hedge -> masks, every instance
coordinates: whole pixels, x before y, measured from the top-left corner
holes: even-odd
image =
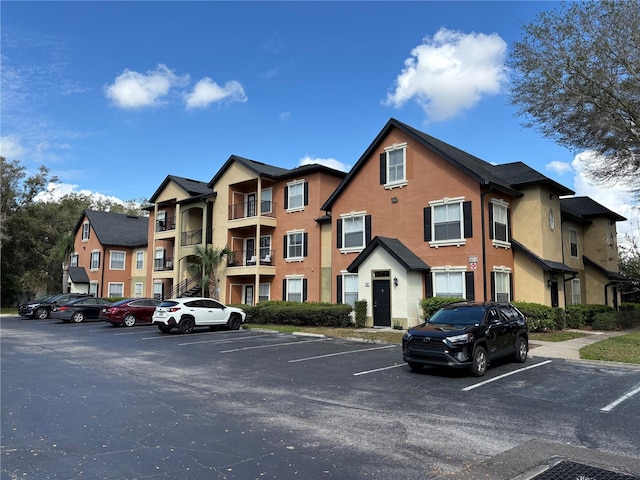
[[[260,324],[273,324],[307,326],[342,327],[348,327],[353,325],[350,314],[353,308],[347,304],[335,304],[315,302],[308,302],[304,303],[280,301],[264,301],[252,307],[240,306],[247,314],[246,322]]]
[[[556,309],[548,306],[529,302],[519,302],[515,301],[511,303],[526,316],[528,323],[528,329],[531,331],[549,331],[558,329],[557,324],[562,322],[563,320],[562,312],[556,312]]]
[[[463,298],[457,298],[441,297],[435,296],[437,297],[423,298],[420,302],[420,306],[422,309],[425,317],[429,317],[439,310],[441,308],[448,304],[467,300]]]

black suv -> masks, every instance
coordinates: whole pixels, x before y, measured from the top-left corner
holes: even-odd
[[[440,309],[424,323],[408,330],[403,337],[403,358],[413,370],[421,369],[423,365],[469,368],[473,376],[481,376],[485,374],[491,360],[503,357],[512,356],[516,362],[525,362],[528,355],[528,331],[526,318],[516,307],[509,303],[484,303],[461,302],[450,304]]]
[[[71,293],[67,294],[55,294],[44,297],[38,300],[32,301],[19,305],[19,315],[25,317],[32,318],[45,319],[49,317],[52,309],[59,304],[63,304],[74,299],[90,296],[89,294],[77,293]]]

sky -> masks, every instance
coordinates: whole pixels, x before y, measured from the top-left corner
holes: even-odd
[[[523,127],[509,101],[510,70],[505,66],[513,43],[521,39],[523,25],[534,22],[539,12],[559,8],[560,3],[527,1],[302,2],[124,1],[17,2],[4,0],[0,5],[1,55],[0,154],[9,160],[18,160],[32,174],[43,164],[60,180],[54,194],[85,193],[121,201],[149,199],[169,174],[208,182],[232,154],[285,168],[316,162],[348,172],[392,117],[493,164],[521,161],[581,195],[588,196],[630,220],[618,224],[619,234],[637,234],[639,216],[631,195],[618,186],[597,187],[588,183],[581,166],[590,153],[567,150],[542,137],[538,131]]]

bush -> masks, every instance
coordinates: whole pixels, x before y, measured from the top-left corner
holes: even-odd
[[[617,314],[617,326],[622,329],[627,329],[636,327],[640,325],[640,304],[634,303],[622,303]]]
[[[559,315],[554,308],[548,306],[535,303],[525,302],[518,302],[514,301],[513,304],[517,308],[524,314],[528,321],[528,329],[531,331],[551,331],[557,329],[557,324]]]
[[[588,304],[581,304],[577,305],[571,305],[567,307],[568,319],[568,328],[582,328],[585,326],[592,327],[597,314],[604,313],[610,313],[615,312],[614,308],[606,305]]]
[[[360,328],[364,327],[366,323],[367,301],[365,300],[360,300],[355,302],[355,317],[356,327]]]
[[[600,313],[595,314],[593,322],[592,327],[597,330],[616,330],[617,324],[616,311],[612,312]]]
[[[424,317],[429,317],[439,310],[439,309],[448,304],[463,301],[467,301],[463,298],[435,297],[425,298],[420,301],[420,305],[423,311]]]
[[[347,327],[352,325],[350,314],[353,308],[347,304],[335,304],[310,302],[306,303],[279,301],[267,301],[248,308],[242,307],[247,313],[247,321],[251,323],[309,326],[340,327]]]

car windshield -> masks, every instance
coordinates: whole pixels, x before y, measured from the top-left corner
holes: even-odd
[[[47,302],[51,300],[60,295],[61,294],[51,294],[33,301],[34,303],[37,302],[41,303],[43,302]]]
[[[172,307],[178,305],[178,302],[174,301],[164,301],[158,306],[161,307]]]
[[[484,308],[462,306],[460,307],[442,309],[435,313],[428,321],[428,323],[435,324],[458,325],[474,325],[482,323],[484,316]]]

